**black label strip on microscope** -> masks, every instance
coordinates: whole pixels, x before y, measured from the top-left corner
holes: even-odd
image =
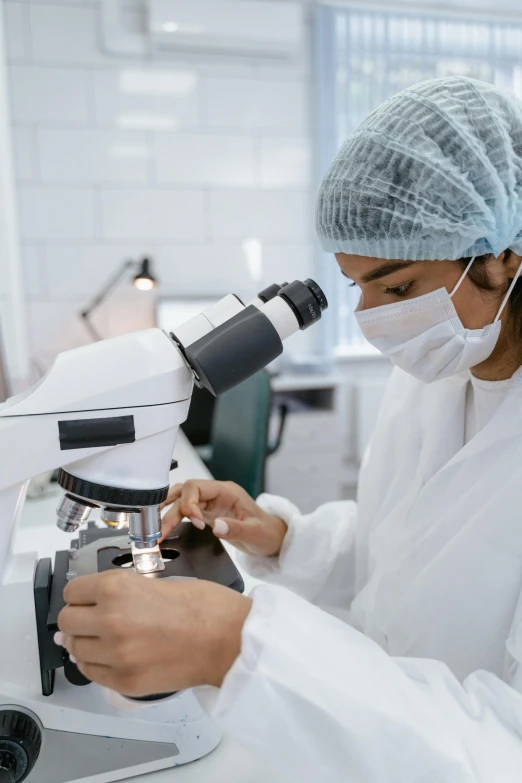
[[[135,432],[134,419],[132,415],[123,416],[60,421],[58,422],[60,443],[61,450],[82,449],[113,446],[121,444],[131,443],[135,441]]]

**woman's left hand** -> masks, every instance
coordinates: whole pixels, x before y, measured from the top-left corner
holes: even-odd
[[[251,600],[226,587],[201,580],[180,580],[148,579],[136,574],[113,570],[74,579],[66,587],[63,594],[68,605],[60,612],[58,623],[61,634],[55,641],[65,646],[85,677],[127,696],[139,696],[171,692],[203,684],[219,686],[240,652],[242,628],[252,605]]]

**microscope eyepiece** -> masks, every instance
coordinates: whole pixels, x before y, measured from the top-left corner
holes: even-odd
[[[311,279],[307,279],[303,282],[296,280],[280,289],[277,295],[285,300],[292,310],[299,324],[299,329],[303,330],[309,327],[321,317],[321,313],[328,307],[328,303],[325,294],[317,283]]]
[[[323,291],[315,281],[308,279],[303,282],[297,280],[280,288],[275,296],[270,296],[262,306],[251,305],[184,349],[183,354],[194,373],[198,385],[209,390],[215,397],[245,380],[277,358],[283,351],[282,341],[299,330],[304,330],[319,320],[328,303]]]
[[[321,288],[314,280],[310,279],[305,279],[304,283],[314,295],[319,303],[322,312],[328,308],[328,302],[326,296]]]

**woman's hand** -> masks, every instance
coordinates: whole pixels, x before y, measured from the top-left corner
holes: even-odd
[[[211,526],[216,536],[227,541],[248,554],[270,556],[278,555],[287,531],[287,525],[280,519],[263,511],[245,491],[233,482],[221,482],[209,480],[196,480],[172,486],[163,507],[173,504],[163,517],[162,524],[162,537],[167,537],[183,518],[188,517],[197,528],[204,529],[205,523]]]
[[[103,573],[80,577],[68,583],[63,593],[68,605],[60,613],[58,623],[61,633],[57,634],[56,642],[65,646],[80,670],[87,678],[127,696],[140,696],[172,692],[202,684],[219,686],[240,652],[242,628],[252,605],[251,600],[228,588],[201,580],[179,580],[147,579],[136,574],[110,570]]]

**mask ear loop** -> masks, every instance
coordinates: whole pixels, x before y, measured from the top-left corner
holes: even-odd
[[[470,268],[476,257],[477,256],[473,256],[467,265],[463,273],[456,284],[454,288],[449,295],[451,299],[456,292],[460,286],[462,282],[466,276]]]
[[[513,289],[522,271],[522,262],[519,266],[517,271],[514,277],[502,302],[498,312],[494,320],[495,324],[499,319]]]

